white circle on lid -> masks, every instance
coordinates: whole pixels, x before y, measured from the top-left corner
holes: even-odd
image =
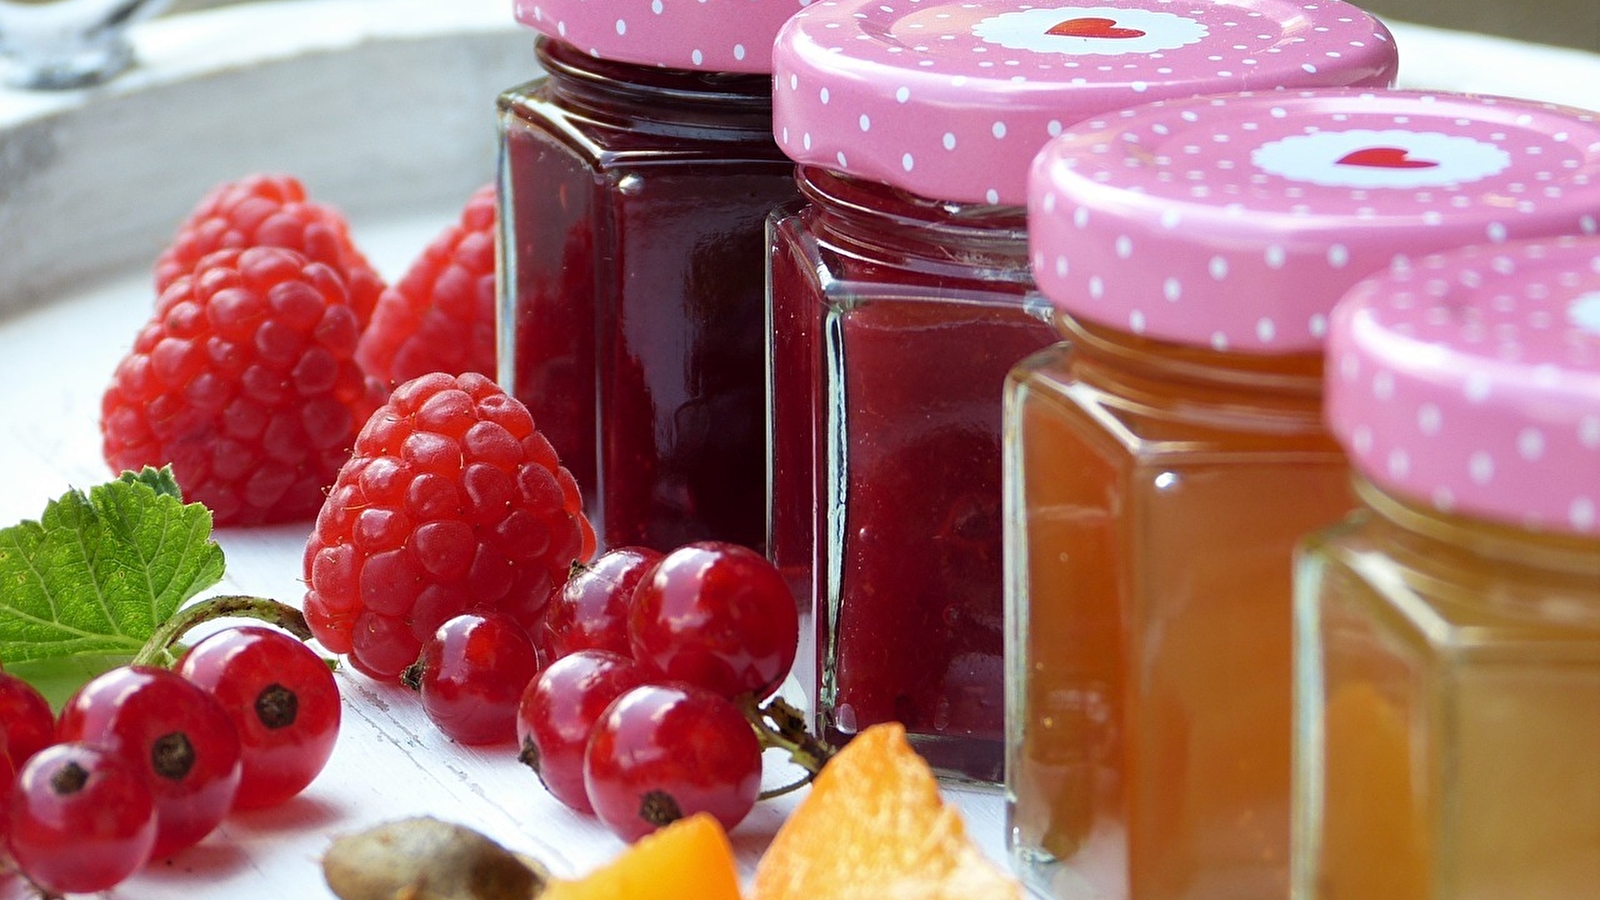
[[[1417,422],[1419,430],[1423,433],[1430,436],[1436,435],[1440,432],[1443,422],[1442,410],[1434,403],[1425,403],[1419,408]]]
[[[1371,428],[1365,425],[1356,425],[1352,431],[1351,437],[1353,448],[1358,456],[1365,457],[1371,452],[1374,438]]]
[[[1381,370],[1374,374],[1372,382],[1372,389],[1374,397],[1381,401],[1387,401],[1393,399],[1395,387],[1394,374],[1386,370]]]
[[[1009,12],[985,18],[973,26],[972,34],[985,42],[1012,49],[1068,55],[1145,55],[1198,43],[1209,34],[1208,27],[1193,19],[1167,12],[1105,6],[1067,6]]]
[[[1579,441],[1585,448],[1600,448],[1600,416],[1587,416],[1579,424]]]
[[[1578,329],[1600,335],[1600,291],[1584,293],[1575,298],[1568,307],[1567,314],[1569,322]]]
[[[1586,497],[1579,497],[1572,502],[1569,514],[1570,524],[1579,531],[1588,531],[1593,529],[1596,523],[1596,507],[1595,502]]]
[[[1392,448],[1388,460],[1388,470],[1392,477],[1404,479],[1409,473],[1411,465],[1409,456],[1403,448]]]
[[[1469,459],[1469,474],[1473,482],[1482,485],[1486,485],[1492,480],[1494,473],[1494,460],[1489,454],[1480,451],[1473,454]]]
[[[1525,429],[1518,435],[1517,444],[1519,454],[1526,460],[1534,463],[1544,455],[1545,447],[1545,439],[1543,433],[1535,428],[1530,427]]]
[[[1252,162],[1263,171],[1289,179],[1327,186],[1410,189],[1468,183],[1500,173],[1511,165],[1511,155],[1495,144],[1459,135],[1391,129],[1355,129],[1346,131],[1322,131],[1290,136],[1263,144],[1251,153]]]

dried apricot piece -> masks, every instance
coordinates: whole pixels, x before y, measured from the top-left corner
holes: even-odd
[[[1021,900],[1021,886],[991,862],[970,839],[958,813],[945,805],[932,771],[906,740],[904,728],[894,722],[864,729],[826,765],[808,794],[780,829],[757,866],[750,900],[882,900]]]
[[[738,876],[732,848],[720,823],[708,813],[700,813],[676,821],[638,840],[611,862],[577,881],[551,880],[539,900],[740,900]]]

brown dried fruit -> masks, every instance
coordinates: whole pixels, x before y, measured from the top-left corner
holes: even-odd
[[[548,874],[537,862],[514,854],[472,829],[425,816],[388,823],[334,840],[322,860],[324,876],[331,890],[342,900],[533,900],[543,893]]]

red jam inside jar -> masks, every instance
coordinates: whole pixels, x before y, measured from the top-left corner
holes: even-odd
[[[774,495],[792,501],[773,507],[771,553],[799,591],[815,592],[821,726],[837,740],[891,719],[905,724],[929,762],[947,773],[997,781],[1003,757],[1000,391],[1014,362],[1058,340],[1047,306],[1033,301],[1022,208],[930,201],[890,187],[803,165],[799,177],[809,205],[774,222],[772,257]]]
[[[664,550],[698,539],[720,539],[762,548],[765,528],[764,337],[764,219],[773,208],[795,197],[793,166],[772,140],[770,76],[682,70],[604,60],[547,37],[536,46],[546,76],[503,93],[499,100],[502,216],[501,381],[525,403],[580,486],[603,548],[637,544]]]

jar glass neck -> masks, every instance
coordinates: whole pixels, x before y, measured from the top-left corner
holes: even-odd
[[[580,110],[593,119],[622,127],[647,129],[665,125],[745,131],[771,133],[771,79],[768,75],[693,71],[639,65],[600,59],[562,42],[541,36],[535,43],[536,58],[549,76],[549,89],[569,107]]]
[[[1519,572],[1559,573],[1575,578],[1592,596],[1600,592],[1600,539],[1561,532],[1539,532],[1478,517],[1444,512],[1435,507],[1395,495],[1361,476],[1355,478],[1355,492],[1365,506],[1399,531],[1418,558],[1440,563],[1465,556],[1491,564],[1511,578]],[[1589,612],[1600,621],[1600,606]]]
[[[964,203],[924,197],[884,184],[809,165],[797,166],[797,180],[800,193],[816,210],[814,225],[819,235],[843,250],[878,259],[914,258],[925,264],[948,264],[958,275],[970,275],[973,270],[983,270],[987,278],[1033,285],[1028,260],[1026,208],[1015,206]]]
[[[1252,404],[1312,408],[1319,417],[1323,388],[1323,353],[1262,354],[1221,351],[1206,347],[1156,340],[1090,323],[1058,311],[1056,318],[1059,330],[1072,345],[1080,363],[1130,387],[1164,393],[1175,388],[1223,401],[1230,395],[1249,397]]]

